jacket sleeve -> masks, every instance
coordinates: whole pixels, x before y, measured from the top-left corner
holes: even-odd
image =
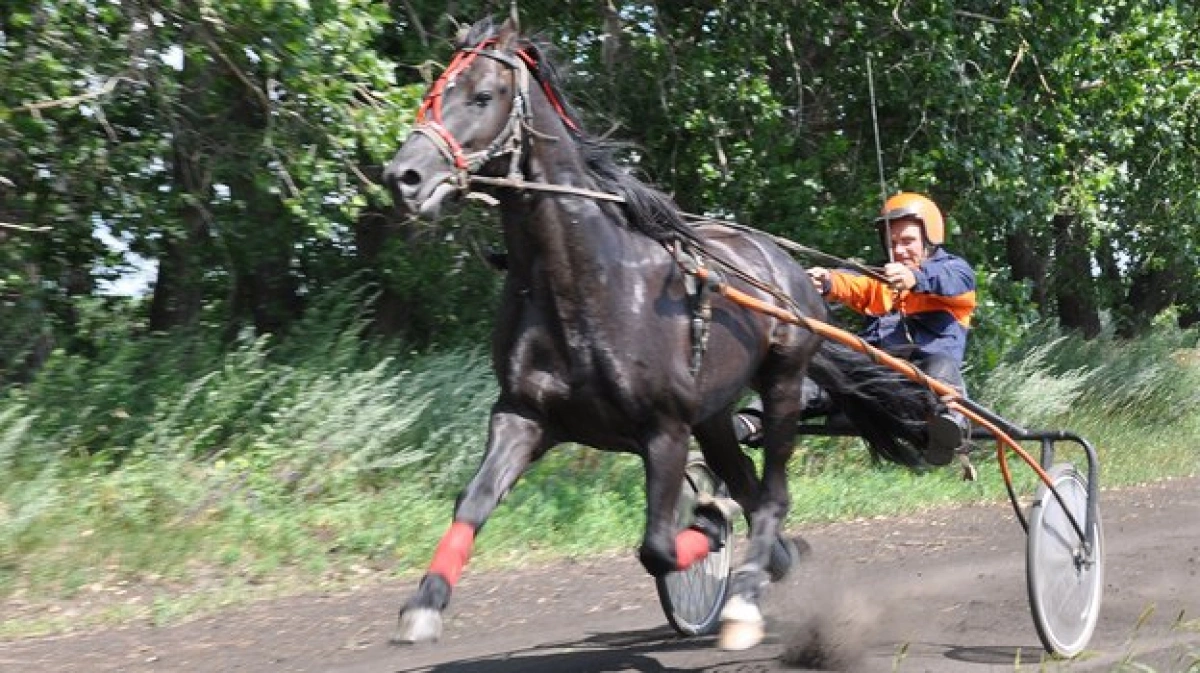
[[[898,308],[906,315],[944,310],[963,325],[969,328],[976,303],[974,271],[960,258],[951,257],[946,259],[930,260],[914,273],[916,284],[911,290],[900,293],[899,297],[885,284],[868,277],[841,270],[833,271],[830,276],[829,290],[826,296],[829,300],[839,302],[860,313],[875,317],[887,314],[899,303]]]
[[[884,315],[891,311],[895,294],[884,284],[871,278],[839,270],[831,271],[829,290],[826,297],[833,301],[839,302],[860,313],[872,316]]]
[[[912,292],[952,297],[972,292],[976,289],[975,274],[969,265],[962,259],[954,257],[944,259],[930,260],[914,273],[916,283]]]
[[[916,283],[904,303],[905,313],[919,313],[931,311],[947,311],[962,325],[970,327],[971,317],[976,307],[976,283],[974,271],[964,260],[953,256],[930,260],[914,273]]]

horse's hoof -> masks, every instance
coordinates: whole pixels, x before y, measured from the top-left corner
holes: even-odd
[[[732,651],[740,651],[749,649],[761,643],[765,635],[764,621],[758,607],[738,596],[733,596],[727,603],[721,614],[721,629],[718,640],[718,647],[723,650]]]
[[[767,567],[771,583],[778,582],[786,578],[801,558],[811,552],[811,546],[802,538],[791,538],[779,535],[772,547]]]
[[[724,651],[741,651],[750,649],[761,643],[765,636],[764,625],[760,622],[741,622],[727,621],[722,624],[717,646]]]
[[[412,608],[401,612],[397,631],[390,640],[392,644],[411,644],[436,641],[440,638],[442,631],[442,617],[440,612],[432,608]]]

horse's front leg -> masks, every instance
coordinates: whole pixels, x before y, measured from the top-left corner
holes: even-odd
[[[719,531],[705,531],[701,525],[681,532],[676,527],[675,514],[685,472],[690,431],[686,424],[678,422],[661,429],[647,440],[643,457],[646,480],[646,526],[639,556],[643,565],[650,574],[657,577],[672,571],[684,569],[705,556],[718,544]]]
[[[794,451],[796,429],[800,414],[800,393],[796,391],[765,400],[764,457],[761,495],[757,506],[750,517],[749,543],[743,564],[732,575],[730,597],[721,615],[722,624],[719,645],[722,649],[741,650],[756,646],[765,636],[765,624],[759,605],[762,589],[770,580],[769,565],[773,548],[777,543],[780,528],[790,505],[786,470],[787,464]]]
[[[468,560],[476,534],[504,496],[532,462],[542,455],[548,447],[544,430],[540,423],[512,412],[493,410],[489,426],[488,444],[484,459],[470,482],[458,498],[452,524],[439,543],[431,563],[416,592],[400,610],[398,631],[392,640],[397,643],[412,643],[436,640],[440,637],[442,626],[442,613],[449,601],[450,595]]]

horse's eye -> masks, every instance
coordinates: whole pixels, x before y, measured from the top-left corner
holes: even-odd
[[[493,94],[489,91],[482,91],[476,93],[472,102],[477,106],[482,107],[486,107],[493,98]]]

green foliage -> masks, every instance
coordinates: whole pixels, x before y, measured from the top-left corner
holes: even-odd
[[[1200,236],[1199,151],[1200,106],[1195,7],[1171,0],[1035,3],[969,9],[923,0],[897,8],[891,3],[724,3],[689,5],[523,3],[521,21],[553,42],[589,127],[638,144],[630,166],[671,192],[685,209],[730,217],[844,256],[881,256],[867,222],[879,203],[877,141],[888,187],[929,191],[943,205],[952,226],[951,246],[975,263],[988,284],[976,367],[987,369],[1034,309],[1042,317],[1107,311],[1124,337],[1143,333],[1156,315],[1176,304],[1193,316]],[[424,349],[482,340],[498,281],[477,259],[491,213],[472,212],[435,228],[396,218],[378,181],[379,169],[403,138],[429,77],[447,60],[455,27],[496,9],[494,3],[464,1],[449,18],[444,3],[335,0],[294,3],[21,1],[0,26],[0,65],[6,77],[0,100],[0,221],[51,228],[44,234],[0,232],[0,364],[7,379],[25,381],[55,347],[77,354],[91,347],[78,319],[106,281],[134,269],[123,253],[100,240],[102,230],[159,266],[154,301],[136,306],[127,330],[203,324],[235,334],[252,322],[255,333],[284,334],[322,290],[362,271],[380,285],[378,329]],[[1054,222],[1071,222],[1070,245]],[[102,307],[125,320],[120,302]],[[877,95],[869,96],[868,56]]]
[[[1053,368],[1052,353],[1067,341],[1067,337],[1059,337],[1049,342],[1026,346],[1018,357],[995,368],[988,375],[985,382],[973,396],[985,401],[987,405],[1001,415],[1028,427],[1046,427],[1066,419],[1089,385],[1095,385],[1098,373],[1094,370],[1083,367],[1064,370]]]
[[[1029,297],[1029,286],[1025,283],[1013,282],[1009,274],[1003,271],[993,272],[983,269],[977,272],[977,307],[973,316],[967,352],[967,362],[968,376],[973,383],[990,375],[1005,356],[1018,346],[1038,320],[1036,308]]]
[[[396,303],[403,315],[404,337],[415,346],[425,348],[450,347],[486,343],[504,277],[483,260],[486,249],[502,249],[495,231],[477,223],[478,212],[468,211],[450,221],[405,240],[393,239],[380,254],[380,285],[395,297],[404,298]]]

